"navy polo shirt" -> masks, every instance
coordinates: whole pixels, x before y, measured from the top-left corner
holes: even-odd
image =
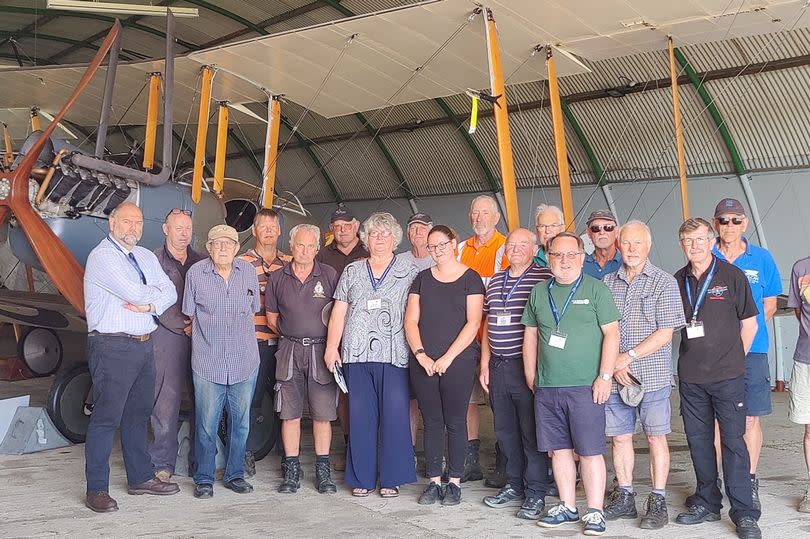
[[[597,279],[601,280],[606,275],[617,271],[622,265],[622,260],[621,253],[617,250],[614,258],[610,260],[602,267],[598,264],[592,254],[586,256],[583,268],[583,272]]]

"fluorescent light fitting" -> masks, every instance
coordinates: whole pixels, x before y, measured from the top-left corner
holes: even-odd
[[[169,9],[175,17],[198,17],[199,13],[197,8],[158,6],[154,5],[132,4],[83,0],[47,0],[47,8],[60,9],[70,11],[85,12],[101,14],[115,14],[149,16],[166,16]]]

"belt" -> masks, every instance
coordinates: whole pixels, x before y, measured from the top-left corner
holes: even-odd
[[[126,333],[121,332],[111,333],[104,333],[96,331],[89,332],[89,336],[94,336],[117,337],[124,337],[132,339],[140,342],[144,342],[150,339],[151,334],[138,335],[134,335]]]
[[[326,342],[326,338],[307,338],[309,337],[300,338],[287,336],[283,336],[282,338],[298,343],[302,344],[304,346],[310,346],[314,344],[321,344]]]
[[[278,339],[274,338],[269,338],[271,339],[262,339],[258,340],[259,343],[263,343],[269,346],[276,346],[278,343]]]
[[[496,359],[502,362],[508,362],[518,360],[522,361],[522,356],[509,356],[495,355],[491,355],[492,359]]]

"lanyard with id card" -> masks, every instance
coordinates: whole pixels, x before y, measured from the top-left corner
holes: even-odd
[[[501,309],[496,309],[493,311],[496,321],[495,325],[501,327],[510,325],[512,317],[512,313],[510,309],[508,309],[508,303],[523,279],[531,268],[531,264],[517,279],[508,292],[506,290],[507,281],[509,276],[509,271],[506,270],[502,284],[500,296],[502,307]]]
[[[561,313],[557,308],[552,294],[552,290],[556,279],[550,279],[548,286],[548,293],[549,303],[556,325],[556,330],[549,336],[548,345],[560,349],[564,349],[567,341],[567,334],[560,332],[560,323],[572,300],[583,278],[581,274],[575,283],[574,283],[564,304]]]
[[[381,286],[384,280],[388,274],[391,268],[395,264],[396,257],[394,257],[381,275],[379,279],[374,277],[371,267],[370,262],[366,259],[366,266],[371,285],[375,293],[375,297],[367,300],[367,310],[377,310],[382,308],[382,298],[376,296],[376,292]]]
[[[705,337],[705,332],[703,322],[697,320],[699,310],[705,298],[710,285],[716,272],[716,259],[714,259],[711,267],[704,283],[700,290],[698,296],[694,302],[689,276],[685,276],[685,288],[688,300],[693,312],[692,317],[686,328],[687,339],[693,339]]]

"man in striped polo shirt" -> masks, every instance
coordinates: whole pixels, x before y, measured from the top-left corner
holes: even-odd
[[[269,328],[265,308],[265,288],[269,275],[291,261],[291,257],[278,250],[278,240],[282,232],[277,212],[270,208],[262,208],[255,216],[252,228],[252,234],[255,239],[255,247],[239,257],[250,263],[255,269],[259,284],[261,310],[254,315],[254,323],[260,358],[260,365],[251,406],[250,418],[251,432],[248,438],[246,449],[245,473],[249,478],[255,474],[255,461],[253,454],[260,442],[252,426],[264,422],[262,414],[262,403],[267,387],[273,389],[275,385],[276,355],[278,340],[278,336]]]
[[[488,284],[484,305],[485,323],[482,344],[479,381],[489,395],[494,418],[495,432],[500,449],[506,460],[505,472],[507,483],[496,495],[484,497],[484,504],[495,508],[521,506],[515,515],[520,518],[535,520],[541,516],[548,487],[549,457],[537,451],[533,393],[526,385],[522,356],[524,329],[521,319],[524,308],[535,285],[552,277],[551,270],[533,263],[532,258],[537,249],[536,235],[522,227],[510,233],[505,242],[505,252],[511,264],[505,271],[497,273]]]

